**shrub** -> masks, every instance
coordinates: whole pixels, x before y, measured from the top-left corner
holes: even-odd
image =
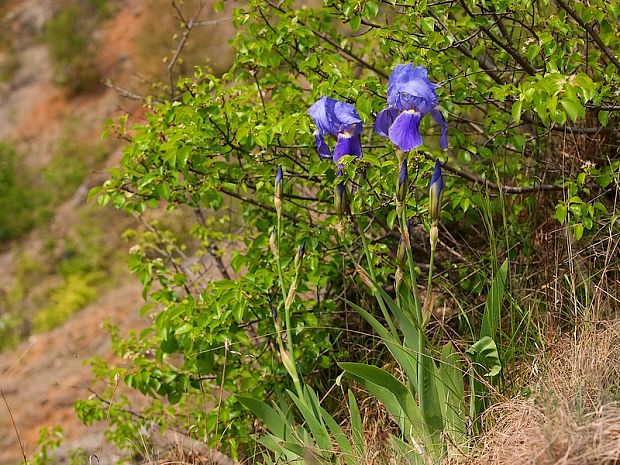
[[[67,88],[73,93],[79,93],[92,89],[101,79],[97,67],[97,45],[94,34],[99,23],[108,12],[107,0],[81,0],[66,2],[56,14],[45,26],[45,38],[56,73],[55,79],[58,84]]]
[[[30,230],[41,219],[41,212],[38,208],[42,201],[38,191],[35,179],[26,169],[14,148],[9,144],[0,142],[0,243],[17,238]]]
[[[617,117],[620,41],[617,28],[620,5],[617,1],[569,5],[518,1],[400,3],[348,0],[327,3],[321,8],[295,8],[294,2],[253,2],[235,12],[235,24],[242,30],[235,41],[236,59],[230,71],[219,78],[200,70],[178,83],[179,99],[150,104],[146,123],[125,134],[131,140],[119,165],[98,192],[100,201],[137,215],[159,207],[191,209],[196,214],[189,241],[149,224],[135,239],[129,266],[142,282],[154,321],[149,329],[126,340],[117,339],[116,348],[130,366],[99,369],[101,378],[123,376],[126,384],[169,406],[143,415],[163,427],[181,427],[236,457],[252,430],[248,416],[232,393],[245,393],[249,398],[279,401],[269,410],[260,407],[281,433],[284,419],[295,415],[282,399],[286,387],[296,391],[292,401],[316,397],[312,405],[297,401],[298,413],[313,429],[320,399],[302,386],[298,373],[312,373],[305,383],[326,389],[340,373],[333,360],[351,360],[360,346],[377,347],[367,335],[370,330],[350,309],[360,308],[388,325],[390,312],[379,305],[381,291],[398,300],[393,284],[398,242],[411,218],[412,253],[407,282],[412,290],[430,256],[434,258],[434,278],[423,299],[427,315],[438,292],[456,308],[451,322],[433,320],[421,338],[428,338],[427,373],[434,370],[440,342],[453,339],[451,347],[471,346],[466,355],[478,367],[492,358],[496,390],[511,384],[496,369],[545,341],[537,331],[548,319],[531,310],[538,298],[543,308],[560,293],[568,298],[553,301],[561,311],[558,317],[576,324],[588,308],[589,283],[566,266],[557,294],[521,300],[521,291],[553,280],[559,269],[541,266],[548,254],[565,254],[566,248],[548,249],[553,230],[561,230],[570,251],[575,241],[602,240],[608,247],[617,230],[613,187],[618,185],[617,131],[611,129]],[[386,107],[387,78],[398,63],[424,65],[432,82],[439,83],[437,108],[449,123],[449,151],[440,150],[439,130],[429,117],[420,121],[424,145],[409,154],[408,200],[399,199],[402,216],[393,208],[401,163],[392,145],[370,129],[378,113]],[[361,135],[363,157],[344,156],[337,164],[316,154],[315,126],[307,116],[308,107],[325,95],[354,105],[365,125]],[[435,257],[427,233],[438,234],[435,208],[430,213],[428,182],[438,158],[446,171],[441,236]],[[227,208],[244,220],[224,242],[205,219]],[[477,412],[491,401],[483,375],[470,380]],[[282,451],[283,459],[299,461],[314,444],[310,432],[298,428],[305,447]],[[204,256],[219,264],[221,276],[212,277]],[[617,262],[603,270],[600,281],[617,275]],[[113,428],[121,429],[128,419],[121,414],[109,420]],[[93,419],[107,406],[99,404],[83,417]],[[278,164],[284,168],[284,178],[273,188]],[[405,328],[390,328],[394,340],[405,336]],[[286,448],[288,444],[267,436],[261,440]],[[334,130],[334,138],[349,139],[353,134]],[[503,274],[501,293],[490,283]],[[419,114],[415,107],[404,111],[407,119]],[[401,396],[410,402],[411,392],[399,387]],[[351,211],[348,221],[333,213]],[[230,256],[220,251],[233,244]],[[299,245],[306,243],[303,261]],[[367,357],[386,360],[375,353]]]
[[[75,274],[68,276],[64,284],[52,292],[50,298],[51,302],[45,307],[39,310],[34,317],[34,327],[35,331],[47,331],[57,326],[74,313],[84,308],[86,305],[94,300],[97,294],[95,286],[98,281],[102,280],[103,276],[99,273],[90,273],[81,275]]]

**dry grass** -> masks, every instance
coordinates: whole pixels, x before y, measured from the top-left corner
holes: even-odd
[[[487,413],[487,419],[491,425],[488,433],[477,441],[478,445],[475,455],[471,462],[476,465],[499,464],[571,465],[594,464],[620,464],[620,405],[617,401],[620,390],[620,323],[601,323],[595,327],[591,327],[573,338],[567,338],[556,345],[541,363],[543,367],[540,374],[533,381],[532,394],[526,397],[522,396],[498,404]]]

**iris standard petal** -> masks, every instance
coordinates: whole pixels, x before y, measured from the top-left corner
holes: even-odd
[[[338,132],[334,128],[334,113],[333,109],[335,102],[335,100],[323,97],[317,101],[308,109],[308,113],[315,123],[318,129],[318,132],[322,135],[334,135]]]
[[[431,111],[432,118],[440,125],[441,129],[441,135],[440,139],[439,144],[442,149],[448,149],[448,141],[447,134],[448,126],[442,113],[439,110],[435,109]]]
[[[389,129],[398,115],[399,111],[395,108],[389,107],[380,112],[377,116],[374,126],[374,130],[380,135],[385,137],[389,137]]]
[[[319,133],[320,132],[315,132],[314,137],[315,135],[315,141],[318,153],[321,159],[329,159],[332,157],[332,153],[330,149],[325,141],[324,136]]]
[[[438,101],[435,90],[437,86],[428,80],[426,68],[419,66],[415,67],[411,64],[397,65],[390,76],[388,86],[388,105],[395,107],[402,111],[411,109],[415,109],[424,115],[430,111],[437,105]]]
[[[334,115],[338,125],[338,132],[346,130],[350,130],[355,134],[362,133],[362,121],[354,106],[349,103],[339,101],[335,101],[334,108]]]
[[[362,158],[361,140],[360,135],[358,134],[350,137],[346,137],[342,136],[339,137],[335,147],[333,156],[333,160],[337,165],[341,157],[346,155],[350,155],[355,156],[358,158]]]
[[[329,135],[335,138],[343,131],[349,131],[355,134],[362,133],[362,121],[354,106],[349,103],[340,101],[326,97],[322,97],[308,109],[308,113],[314,121],[320,134],[324,136]]]
[[[389,137],[392,143],[398,146],[401,150],[406,152],[418,147],[423,143],[422,137],[419,133],[419,128],[421,117],[419,113],[408,111],[401,113],[394,121],[389,130]]]

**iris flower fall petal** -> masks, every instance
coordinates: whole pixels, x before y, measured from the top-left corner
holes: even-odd
[[[317,131],[314,136],[319,156],[324,159],[332,157],[336,164],[343,155],[351,155],[361,158],[362,154],[360,135],[363,129],[362,120],[352,104],[326,97],[322,97],[309,108],[308,113],[317,126]],[[333,154],[325,140],[328,136],[334,138],[337,142]]]

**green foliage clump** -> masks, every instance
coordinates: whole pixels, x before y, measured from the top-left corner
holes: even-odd
[[[570,6],[529,1],[380,3],[370,0],[349,0],[296,9],[295,2],[252,2],[236,10],[234,20],[240,31],[235,41],[236,57],[230,72],[218,77],[197,68],[193,76],[181,79],[169,99],[149,103],[146,123],[121,134],[131,140],[108,181],[94,191],[102,202],[144,218],[145,228],[129,235],[134,242],[129,265],[143,285],[152,326],[115,344],[127,367],[99,367],[98,375],[109,382],[117,377],[166,408],[141,413],[162,428],[180,428],[237,457],[247,450],[253,423],[237,397],[221,393],[243,393],[247,399],[262,399],[278,432],[294,410],[281,401],[286,389],[310,431],[299,428],[302,446],[262,437],[284,449],[281,459],[300,460],[315,441],[323,441],[327,422],[311,386],[327,391],[341,373],[335,362],[365,356],[361,347],[377,348],[367,333],[378,334],[390,352],[412,333],[424,343],[418,351],[426,376],[441,372],[441,347],[446,347],[445,360],[466,360],[476,366],[467,379],[449,369],[444,375],[460,387],[467,381],[472,406],[465,431],[475,431],[476,417],[491,401],[487,377],[499,391],[511,384],[502,367],[545,340],[537,333],[548,317],[536,313],[536,298],[546,311],[550,297],[522,298],[523,290],[557,278],[558,269],[539,268],[548,253],[568,253],[562,248],[552,251],[543,236],[558,230],[584,245],[618,234],[614,192],[619,183],[617,123],[620,73],[619,2],[603,0]],[[393,146],[371,130],[376,114],[386,107],[387,81],[394,64],[422,64],[438,87],[439,109],[448,121],[450,150],[440,151],[431,117],[420,122],[425,145],[408,154],[410,170],[403,219],[393,207],[399,166]],[[307,108],[324,95],[354,104],[364,123],[362,159],[342,158],[342,167],[318,157]],[[435,266],[425,298],[427,318],[431,318],[434,294],[442,294],[454,311],[449,321],[415,319],[384,336],[391,312],[422,305],[400,306],[394,280],[396,250],[408,219],[413,223],[408,285],[414,295],[428,261]],[[437,158],[446,172],[440,243],[429,245],[429,233],[437,234],[437,221],[429,215],[428,183]],[[164,207],[169,211],[182,208],[195,214],[189,234],[179,235],[148,221],[148,212]],[[423,408],[426,385],[410,370],[408,386],[392,384],[411,413]],[[334,188],[343,181],[350,187],[350,218],[334,215]],[[553,300],[560,322],[586,304]],[[85,421],[98,419],[105,403],[93,401],[81,410]],[[107,418],[113,431],[129,428],[123,409]],[[281,198],[274,204],[274,178],[278,164],[284,168]],[[562,269],[562,295],[572,291],[575,277],[569,267]],[[207,220],[216,215],[228,222],[227,236]],[[604,267],[608,276],[618,276],[618,263]],[[433,434],[440,437],[439,420],[431,414]],[[305,257],[301,261],[298,249],[305,242]],[[299,374],[311,374],[302,386]],[[336,460],[326,453],[321,460]]]
[[[74,94],[86,91],[94,87],[101,79],[97,66],[97,45],[94,33],[101,20],[105,18],[109,12],[107,0],[76,0],[65,2],[56,15],[46,23],[44,39],[49,49],[51,59],[55,68],[55,79],[58,84],[65,87]]]
[[[0,11],[0,82],[8,82],[19,68],[20,62],[18,55],[9,32],[10,29],[3,24],[4,20],[2,11]]]
[[[27,232],[40,220],[43,215],[39,208],[41,204],[40,194],[34,181],[34,177],[24,165],[14,148],[6,143],[0,143],[0,243],[15,239]]]
[[[97,273],[92,273],[83,275],[70,275],[66,280],[64,284],[53,291],[50,296],[50,304],[39,310],[34,317],[34,327],[35,331],[47,331],[57,326],[77,311],[81,309],[94,300],[97,294],[95,286],[98,282],[102,280],[103,276]]]

